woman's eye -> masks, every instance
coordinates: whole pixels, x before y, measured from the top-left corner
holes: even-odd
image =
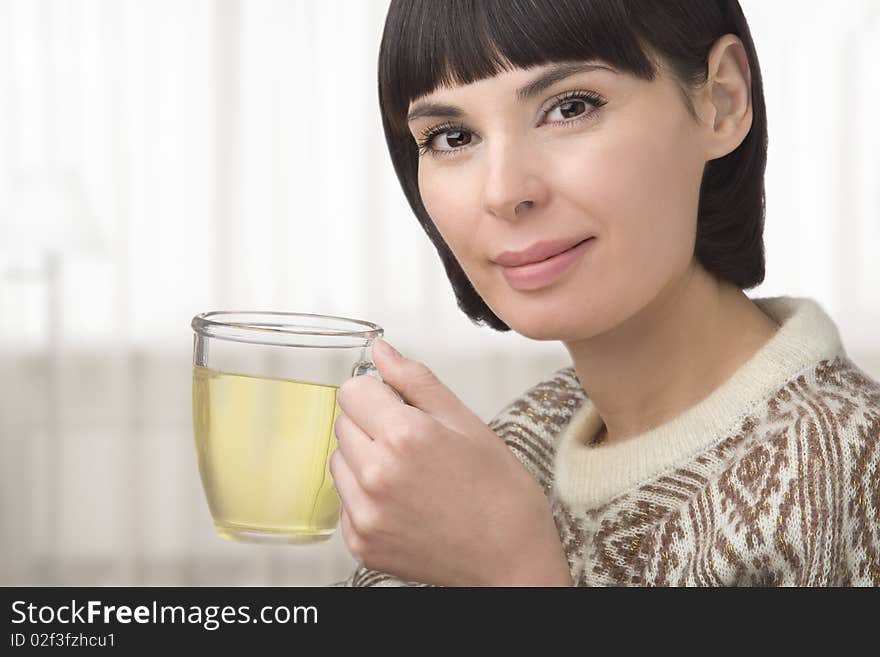
[[[578,99],[572,99],[560,103],[547,113],[547,117],[550,118],[553,114],[555,112],[559,111],[562,118],[558,120],[566,120],[581,115],[586,111],[587,105],[585,101]]]
[[[471,142],[471,133],[463,130],[454,129],[456,130],[447,130],[434,136],[431,140],[435,149],[440,151],[449,150],[454,150],[467,145]]]

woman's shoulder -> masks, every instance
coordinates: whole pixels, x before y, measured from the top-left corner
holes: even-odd
[[[821,396],[826,397],[837,395],[849,400],[855,408],[876,412],[880,412],[880,383],[860,367],[847,355],[842,354],[835,358],[819,362],[810,374],[809,382],[813,384]]]
[[[587,397],[572,366],[566,366],[558,369],[531,386],[502,408],[487,424],[499,436],[542,487],[548,490],[553,479],[553,459],[556,449],[556,441],[563,428],[568,425],[576,411],[582,406]]]
[[[502,407],[487,424],[506,444],[539,483],[547,485],[552,478],[552,464],[556,438],[575,413],[583,404],[587,396],[580,384],[574,367],[570,365],[552,371],[530,386]]]
[[[859,445],[876,445],[880,439],[880,383],[858,366],[844,353],[834,358],[823,360],[787,382],[762,407],[763,416],[755,419],[770,428],[788,427],[790,436],[804,438],[806,447],[818,447],[817,441],[821,437],[834,442],[839,448],[846,449]]]
[[[767,398],[747,411],[733,431],[695,457],[694,463],[715,472],[725,486],[734,481],[747,489],[758,486],[777,491],[785,482],[796,484],[804,475],[815,478],[809,492],[819,494],[818,481],[870,478],[872,472],[880,471],[880,384],[844,355],[819,362],[787,381]]]
[[[560,421],[566,423],[587,398],[586,394],[580,384],[573,366],[565,366],[554,371],[526,389],[503,407],[488,424],[494,429],[507,423],[524,420],[543,429],[554,430]]]
[[[699,461],[710,459],[726,462],[731,466],[736,462],[758,453],[769,453],[799,445],[804,457],[826,452],[830,445],[822,446],[820,442],[831,442],[840,448],[847,448],[857,445],[875,445],[880,439],[880,384],[844,354],[832,358],[821,360],[783,383],[768,396],[757,401],[749,408],[745,408],[739,424],[724,439],[713,445],[700,455]]]

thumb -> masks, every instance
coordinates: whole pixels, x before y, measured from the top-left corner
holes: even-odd
[[[455,431],[471,436],[476,431],[484,431],[488,428],[477,415],[470,410],[433,372],[428,366],[419,361],[407,358],[402,355],[383,339],[378,338],[373,342],[372,358],[384,382],[399,392],[406,402],[430,415]]]

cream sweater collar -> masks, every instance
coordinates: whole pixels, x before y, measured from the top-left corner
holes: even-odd
[[[816,301],[809,297],[782,297],[752,298],[755,304],[781,325],[774,336],[724,383],[703,400],[662,425],[618,443],[593,446],[587,444],[603,424],[589,398],[583,403],[560,434],[554,464],[555,487],[560,498],[569,505],[587,509],[596,508],[627,490],[687,461],[715,442],[731,433],[748,414],[794,376],[822,360],[845,354],[836,325]]]

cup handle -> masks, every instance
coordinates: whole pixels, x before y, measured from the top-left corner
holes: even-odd
[[[352,377],[364,375],[367,375],[384,382],[378,370],[372,362],[368,360],[362,360],[354,365],[351,375]],[[392,387],[388,385],[400,401],[405,404],[406,403],[402,396]]]

